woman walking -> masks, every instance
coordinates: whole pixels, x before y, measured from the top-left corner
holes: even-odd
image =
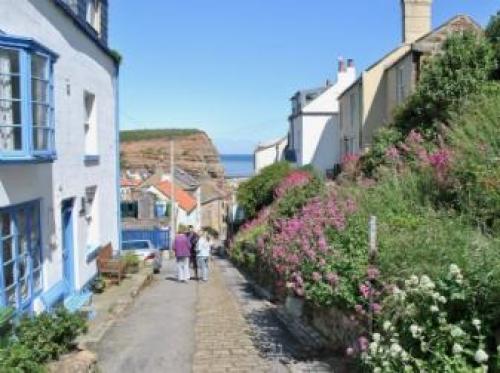
[[[197,255],[198,269],[200,270],[203,281],[208,281],[208,263],[210,255],[211,245],[210,235],[206,232],[204,232],[199,239],[197,243],[196,251]]]
[[[190,247],[190,243],[187,237],[183,232],[179,232],[176,236],[174,242],[174,247],[173,247],[176,258],[177,265],[178,279],[179,282],[186,282],[190,279],[189,260],[191,253]]]

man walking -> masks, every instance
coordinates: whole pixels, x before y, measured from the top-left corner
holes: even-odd
[[[189,240],[184,232],[179,232],[176,236],[174,242],[174,251],[176,258],[178,277],[179,282],[186,282],[190,279],[189,260],[191,253],[191,245]]]
[[[190,225],[188,229],[189,229],[187,235],[186,235],[190,245],[190,261],[193,268],[195,281],[196,280],[198,280],[198,271],[197,254],[196,249],[199,237],[195,231],[194,230],[192,225]]]

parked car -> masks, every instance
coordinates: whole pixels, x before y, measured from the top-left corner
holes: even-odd
[[[135,255],[139,256],[146,264],[150,264],[153,268],[154,273],[158,273],[162,266],[162,256],[160,250],[153,245],[151,241],[147,240],[129,240],[122,242],[122,253],[129,253],[131,252]]]

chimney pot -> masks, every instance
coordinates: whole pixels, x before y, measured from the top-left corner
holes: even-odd
[[[350,68],[354,67],[354,60],[351,58],[347,60],[347,67]]]
[[[344,72],[346,70],[345,66],[345,62],[343,58],[344,57],[339,57],[338,62],[338,72]]]

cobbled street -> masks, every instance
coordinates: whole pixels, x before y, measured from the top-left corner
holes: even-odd
[[[167,261],[163,270],[150,287],[144,290],[130,309],[108,332],[98,348],[99,368],[103,373],[166,372],[191,372],[195,373],[240,372],[343,372],[335,358],[326,359],[322,356],[314,356],[319,352],[312,339],[290,332],[273,304],[255,295],[252,287],[236,268],[225,259],[214,259],[211,263],[210,279],[207,283],[192,281],[188,284],[178,283],[175,279],[176,270],[174,260]]]

